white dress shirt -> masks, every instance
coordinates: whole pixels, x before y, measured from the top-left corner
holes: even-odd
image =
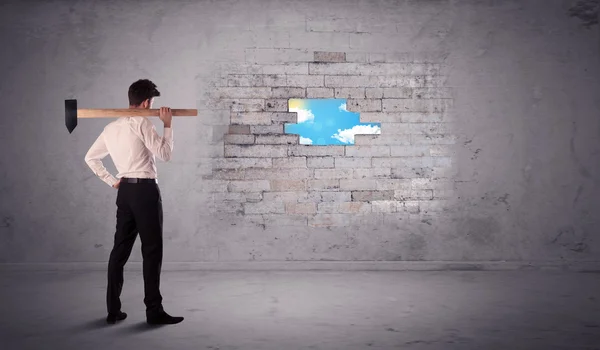
[[[164,137],[159,136],[155,127],[147,117],[135,116],[131,117],[121,117],[107,125],[86,154],[85,161],[94,173],[104,182],[112,187],[118,180],[103,166],[102,159],[110,154],[113,161],[118,171],[117,177],[146,178],[157,179],[157,170],[155,160],[155,156],[164,161],[170,161],[173,145],[173,133],[172,128],[164,128]]]

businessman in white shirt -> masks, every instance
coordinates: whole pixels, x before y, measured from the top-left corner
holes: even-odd
[[[108,310],[107,322],[111,324],[126,318],[127,314],[121,311],[120,297],[123,284],[123,271],[139,231],[142,247],[144,288],[147,324],[175,324],[182,321],[184,317],[172,317],[163,310],[160,288],[160,277],[163,253],[163,215],[161,194],[158,186],[155,156],[164,161],[169,161],[173,148],[172,114],[169,107],[161,107],[159,117],[164,124],[163,137],[159,135],[151,121],[142,116],[121,117],[107,125],[86,154],[85,161],[92,170],[102,181],[118,190],[117,197],[116,232],[114,238],[114,245],[110,255],[108,266],[107,311]],[[140,79],[131,85],[128,92],[129,108],[151,108],[155,97],[161,96],[155,84],[147,79]],[[111,175],[104,166],[101,160],[110,155],[118,171],[117,178]]]

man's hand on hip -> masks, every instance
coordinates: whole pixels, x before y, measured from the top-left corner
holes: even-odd
[[[111,187],[118,189],[121,181],[121,179],[119,179],[117,183],[116,183]]]

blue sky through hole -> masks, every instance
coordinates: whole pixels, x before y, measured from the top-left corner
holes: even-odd
[[[290,99],[288,104],[289,112],[297,112],[298,116],[298,120],[297,124],[285,124],[284,129],[286,134],[300,134],[300,144],[311,145],[349,145],[354,144],[354,135],[359,134],[381,134],[380,123],[359,123],[359,112],[350,112],[346,110],[346,99]]]

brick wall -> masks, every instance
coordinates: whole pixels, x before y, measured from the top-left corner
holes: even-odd
[[[210,197],[210,210],[215,214],[233,215],[263,226],[307,226],[314,227],[347,226],[361,224],[366,216],[394,216],[401,213],[412,217],[445,210],[453,192],[451,145],[457,141],[450,128],[452,95],[450,88],[444,87],[443,58],[434,54],[314,52],[313,58],[284,63],[291,55],[288,49],[285,53],[273,51],[271,55],[253,55],[261,58],[252,63],[220,65],[212,85],[205,95],[204,115],[211,116],[214,148],[220,150],[213,159],[211,172],[203,175]],[[347,99],[347,110],[360,113],[361,122],[381,122],[381,135],[356,135],[355,145],[335,145],[325,146],[299,145],[299,135],[284,134],[284,124],[297,122],[297,113],[288,111],[288,98],[328,98]]]

